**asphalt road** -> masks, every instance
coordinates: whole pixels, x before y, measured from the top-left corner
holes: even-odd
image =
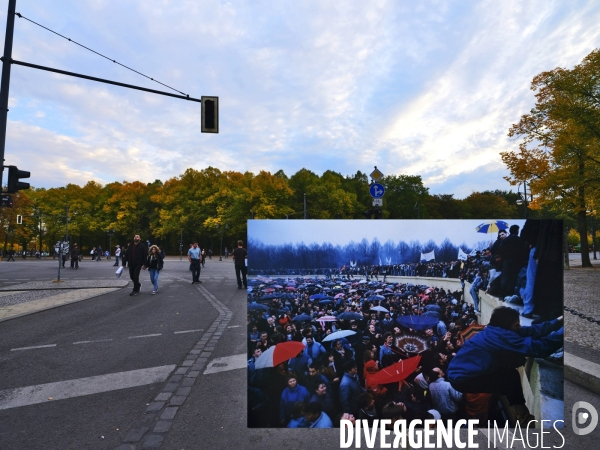
[[[131,433],[144,427],[154,416],[146,412],[172,378],[173,369],[182,365],[226,309],[232,316],[221,322],[222,332],[215,341],[214,350],[208,352],[206,368],[200,372],[185,401],[179,408],[168,431],[161,434],[162,449],[219,449],[224,448],[271,449],[340,448],[339,430],[250,430],[246,428],[246,373],[245,369],[246,325],[245,292],[236,288],[232,260],[220,262],[215,258],[202,270],[203,285],[190,285],[191,277],[185,261],[168,260],[161,276],[159,293],[151,296],[149,282],[145,282],[140,295],[130,298],[128,289],[0,323],[0,449],[142,449],[151,429],[137,442],[124,442]],[[600,397],[565,381],[565,448],[596,449],[600,428],[586,436],[574,436],[571,427],[571,407],[576,401],[587,400],[600,411]],[[57,261],[34,261],[0,262],[0,287],[27,281],[48,280],[56,277]],[[109,261],[91,262],[88,258],[76,272],[67,268],[63,273],[64,279],[113,279],[114,269]],[[49,382],[62,398],[40,398]],[[563,440],[555,433],[545,440],[544,445],[560,447]],[[479,440],[481,448],[487,448],[483,435]],[[526,448],[518,440],[513,448]],[[19,401],[34,403],[19,406]]]

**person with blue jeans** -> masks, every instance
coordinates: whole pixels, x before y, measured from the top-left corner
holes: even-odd
[[[147,260],[145,267],[148,268],[150,276],[151,283],[153,284],[153,289],[152,294],[156,294],[158,290],[158,283],[159,273],[161,269],[162,271],[164,261],[160,250],[158,246],[152,245],[149,250]]]

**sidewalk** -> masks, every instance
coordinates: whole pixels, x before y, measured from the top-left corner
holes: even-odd
[[[0,288],[0,322],[22,316],[88,299],[118,290],[130,284],[128,279],[118,279],[114,280],[71,280],[62,282],[42,281],[29,282]]]
[[[564,312],[565,331],[564,378],[588,390],[600,395],[600,324],[590,320],[600,320],[600,310],[597,302],[596,287],[600,282],[600,260],[593,260],[593,255],[590,255],[590,260],[595,267],[583,269],[581,265],[580,254],[569,254],[570,269],[564,271],[564,301],[565,307],[570,309]]]

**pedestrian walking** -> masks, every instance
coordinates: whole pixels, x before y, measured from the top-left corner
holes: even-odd
[[[115,256],[115,264],[112,266],[119,266],[119,261],[121,254],[121,250],[120,245],[116,245]]]
[[[130,277],[134,284],[133,289],[129,296],[134,296],[139,294],[142,285],[139,280],[140,270],[145,269],[148,255],[148,250],[145,244],[141,241],[140,236],[136,234],[132,242],[127,249],[124,259],[129,263],[129,271]]]
[[[72,248],[71,249],[70,253],[71,257],[71,263],[70,268],[73,269],[73,268],[78,269],[78,265],[79,261],[80,251],[78,247],[77,243],[74,243]]]
[[[192,284],[197,283],[203,283],[199,279],[200,274],[201,270],[200,266],[201,254],[201,250],[198,246],[198,242],[194,242],[192,246],[188,252],[188,261],[190,262],[190,266],[192,271],[192,275],[193,279]]]
[[[163,267],[164,260],[160,250],[158,246],[152,245],[149,250],[145,268],[149,268],[148,269],[150,276],[150,280],[153,286],[152,294],[156,294],[159,288],[158,283],[159,274]]]
[[[246,264],[247,254],[247,250],[243,246],[243,240],[238,240],[237,244],[237,248],[233,250],[232,254],[233,254],[234,263],[237,281],[238,285],[238,289],[242,289],[247,288],[247,268]]]
[[[201,261],[202,267],[205,267],[206,255],[204,250],[202,250],[201,255]]]
[[[103,254],[103,252],[101,246],[98,246],[97,250],[96,248],[96,253],[97,257],[96,261],[101,261],[101,257]]]
[[[11,261],[12,259],[13,263],[15,261],[14,256],[15,252],[14,249],[11,248],[8,253],[9,257],[7,261]]]

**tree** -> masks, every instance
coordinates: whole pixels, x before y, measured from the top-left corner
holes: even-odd
[[[379,183],[385,186],[386,190],[383,199],[384,207],[388,214],[390,219],[416,219],[419,215],[419,209],[423,204],[428,195],[428,189],[423,186],[421,176],[399,175],[390,175],[382,178]]]
[[[511,127],[508,134],[521,139],[518,152],[513,151],[501,153],[502,159],[512,175],[505,178],[513,185],[527,181],[535,197],[531,205],[532,209],[545,205],[556,211],[575,214],[580,238],[583,267],[591,267],[587,237],[586,212],[598,195],[600,186],[600,50],[595,50],[571,70],[559,68],[537,75],[532,82],[531,89],[535,92],[536,104],[529,114],[523,115],[518,123]]]

